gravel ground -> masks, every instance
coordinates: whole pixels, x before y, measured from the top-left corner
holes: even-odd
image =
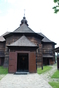
[[[3,78],[2,79],[0,82],[0,88],[52,88],[48,83],[48,82],[43,79],[39,74],[36,73],[34,74],[20,75],[8,74]]]

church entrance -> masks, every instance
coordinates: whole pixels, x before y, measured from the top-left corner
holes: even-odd
[[[28,57],[28,53],[18,53],[17,56],[17,71],[23,72],[21,71],[25,72],[23,71],[28,71],[29,69]]]

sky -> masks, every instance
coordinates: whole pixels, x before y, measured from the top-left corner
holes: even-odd
[[[59,45],[59,13],[55,14],[53,9],[52,9],[55,5],[53,1],[54,0],[0,0],[0,36],[6,32],[8,31],[11,32],[13,31],[20,26],[21,21],[24,15],[24,8],[25,10],[25,16],[28,22],[29,26],[33,31],[37,32],[41,32],[51,40],[55,42],[56,43],[57,43],[56,47],[58,47]]]

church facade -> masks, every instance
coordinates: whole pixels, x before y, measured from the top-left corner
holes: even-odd
[[[14,73],[18,71],[21,71],[19,72],[24,71],[30,72],[32,73],[37,71],[37,67],[42,67],[44,65],[50,65],[55,63],[55,52],[53,50],[55,46],[56,43],[50,40],[44,35],[41,33],[36,33],[30,28],[29,27],[27,21],[25,17],[23,17],[23,19],[21,21],[20,27],[19,27],[15,30],[12,32],[7,32],[1,36],[0,37],[0,65],[3,65],[4,67],[8,67],[9,74],[10,73]]]

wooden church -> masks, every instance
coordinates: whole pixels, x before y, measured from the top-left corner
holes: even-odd
[[[0,65],[3,65],[4,67],[8,67],[8,72],[10,73],[14,73],[18,71],[22,72],[27,71],[25,72],[30,72],[32,73],[37,71],[37,67],[42,67],[44,65],[50,65],[55,63],[55,52],[53,50],[55,46],[56,43],[50,40],[44,35],[41,33],[36,33],[30,28],[29,27],[27,22],[26,17],[23,17],[22,21],[21,19],[21,23],[20,25],[17,29],[12,32],[7,32],[1,36],[0,37]]]

